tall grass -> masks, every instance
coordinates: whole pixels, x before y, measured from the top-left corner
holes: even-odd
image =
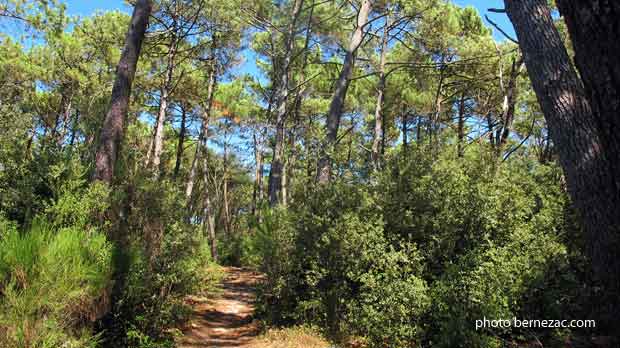
[[[111,284],[112,266],[111,262],[112,248],[102,234],[73,227],[57,229],[52,228],[42,220],[34,221],[29,231],[21,232],[9,224],[0,224],[0,346],[4,348],[55,347],[63,346],[80,347],[95,346],[96,338],[88,331],[89,324],[105,312],[108,306],[108,292]]]

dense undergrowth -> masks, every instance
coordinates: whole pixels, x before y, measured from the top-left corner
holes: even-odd
[[[395,157],[383,172],[368,178],[368,185],[352,184],[342,179],[327,187],[318,187],[309,194],[298,197],[289,208],[264,213],[255,233],[243,241],[247,262],[257,264],[268,276],[261,294],[260,311],[269,322],[278,324],[313,323],[325,328],[330,336],[337,339],[353,336],[362,337],[370,347],[501,347],[511,342],[528,342],[540,339],[552,346],[561,344],[571,333],[567,331],[524,328],[475,330],[475,319],[534,318],[561,319],[574,318],[587,313],[586,290],[581,286],[580,267],[583,258],[579,252],[573,214],[562,186],[561,171],[555,165],[544,165],[522,158],[498,167],[483,158],[484,153],[469,153],[470,158],[461,159],[445,156],[433,160],[424,149],[416,149],[407,155]]]
[[[0,346],[8,348],[63,347],[173,347],[176,328],[188,318],[189,308],[183,301],[188,294],[208,293],[219,280],[221,273],[218,266],[212,262],[207,241],[196,228],[184,223],[170,222],[179,216],[166,216],[153,207],[165,207],[165,202],[148,200],[149,195],[160,195],[169,202],[174,202],[174,193],[167,188],[145,184],[138,187],[136,194],[146,196],[134,199],[131,213],[125,221],[122,229],[113,225],[111,219],[101,217],[109,213],[114,197],[110,201],[107,189],[98,184],[87,184],[80,166],[70,161],[66,167],[58,168],[58,174],[63,177],[61,188],[31,222],[21,225],[0,215]],[[110,231],[124,231],[124,250],[120,250],[109,238]],[[141,238],[144,234],[155,235],[152,229],[162,226],[158,240]],[[156,227],[146,224],[146,220],[158,223]]]

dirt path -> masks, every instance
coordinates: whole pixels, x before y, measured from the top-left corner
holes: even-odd
[[[191,298],[194,308],[194,316],[188,328],[178,342],[178,347],[185,348],[233,348],[243,347],[250,348],[258,333],[258,325],[253,320],[254,287],[260,279],[260,275],[255,272],[238,268],[228,267],[224,269],[227,274],[221,285],[222,292],[212,299]]]

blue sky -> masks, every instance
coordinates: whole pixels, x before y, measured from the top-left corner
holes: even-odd
[[[124,0],[65,0],[69,14],[81,16],[88,16],[94,13],[98,10],[112,10],[119,9],[128,12],[130,11],[130,7],[126,5]],[[487,8],[503,8],[503,0],[453,0],[454,3],[460,6],[466,6],[470,5],[475,7],[482,16],[488,14],[490,18],[509,34],[515,36],[510,22],[505,14],[488,13]],[[493,28],[495,38],[501,41],[505,38]],[[489,25],[485,19],[485,24]]]

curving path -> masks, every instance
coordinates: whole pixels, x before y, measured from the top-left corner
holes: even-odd
[[[227,274],[221,285],[222,292],[212,299],[195,298],[191,299],[194,305],[194,315],[189,326],[177,343],[179,348],[224,348],[251,347],[259,331],[257,322],[253,321],[254,304],[254,287],[261,278],[259,273],[239,268],[226,267],[225,271]]]

